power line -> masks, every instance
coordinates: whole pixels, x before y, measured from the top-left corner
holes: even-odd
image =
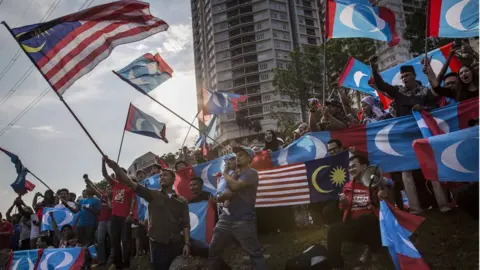
[[[0,131],[0,136],[2,136],[4,134],[20,120],[26,113],[30,110],[50,91],[50,87],[48,87],[44,89],[42,93],[33,100],[29,105],[6,126]]]

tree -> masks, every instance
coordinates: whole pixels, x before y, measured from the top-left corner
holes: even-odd
[[[165,163],[167,165],[170,167],[174,166],[176,162],[176,155],[172,153],[166,153],[168,154],[164,154],[160,157]]]
[[[272,118],[277,120],[277,125],[278,127],[277,132],[277,136],[284,138],[291,137],[291,139],[293,135],[293,131],[296,130],[301,123],[300,123],[292,116],[294,115],[277,112],[272,113]]]
[[[418,9],[415,13],[411,14],[406,14],[406,28],[404,33],[403,38],[410,41],[410,51],[415,57],[421,54],[425,54],[426,18],[426,12],[419,12],[418,10],[425,10],[426,1],[421,3],[422,7]],[[428,43],[427,52],[447,44],[453,41],[453,39],[443,38],[429,38]]]
[[[106,180],[107,179],[102,179],[101,181],[94,183],[96,187],[97,185],[97,187],[102,190],[106,190],[106,188],[108,184]]]
[[[326,45],[326,69],[324,69],[323,60],[323,45],[314,47],[303,47],[297,48],[290,54],[291,62],[285,69],[274,69],[275,75],[273,83],[276,91],[281,94],[288,95],[293,102],[291,103],[296,106],[300,105],[302,112],[302,118],[304,122],[308,122],[308,99],[315,96],[321,100],[323,99],[323,74],[326,73],[326,82],[325,97],[327,100],[333,90],[337,90],[340,88],[336,83],[350,56],[352,56],[361,61],[366,62],[370,56],[375,54],[375,48],[373,40],[369,39],[364,39],[357,38],[353,39],[329,39]]]

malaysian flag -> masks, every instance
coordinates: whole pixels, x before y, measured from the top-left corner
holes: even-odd
[[[97,6],[75,13],[64,16],[45,23],[29,25],[12,29],[11,32],[28,55],[56,92],[61,95],[78,79],[92,70],[95,66],[108,57],[114,48],[119,45],[138,41],[157,33],[168,29],[168,24],[162,20],[151,15],[149,9],[149,3],[138,1],[124,0]]]
[[[310,195],[309,186],[307,178],[307,171],[304,163],[294,164],[276,167],[272,169],[260,170],[258,171],[259,177],[259,183],[257,191],[256,203],[256,207],[269,207],[293,205],[304,204],[310,203]]]

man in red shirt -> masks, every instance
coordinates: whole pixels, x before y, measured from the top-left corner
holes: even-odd
[[[1,213],[0,214],[0,250],[9,249],[10,249],[10,237],[12,236],[13,232],[13,225],[7,221],[3,219],[3,217]]]
[[[127,186],[120,183],[108,174],[105,163],[102,159],[102,174],[112,188],[111,213],[111,246],[113,249],[113,262],[116,268],[117,269],[130,268],[130,244],[132,237],[131,225],[133,214],[133,208],[134,204],[132,202],[135,198],[135,193]],[[122,169],[126,174],[127,172],[123,167]]]
[[[374,196],[370,197],[369,189],[363,185],[360,179],[363,171],[368,167],[369,161],[365,156],[355,155],[349,159],[349,171],[350,175],[353,180],[345,184],[342,191],[339,195],[339,207],[343,212],[343,220],[330,226],[327,237],[328,254],[328,258],[330,265],[333,269],[343,269],[344,263],[341,254],[342,242],[351,242],[365,244],[369,247],[365,250],[360,259],[360,263],[364,263],[370,258],[370,251],[377,251],[381,246],[381,240],[377,206],[379,198],[386,198],[386,191],[383,186],[378,192],[378,196]],[[375,189],[371,194],[377,194]]]

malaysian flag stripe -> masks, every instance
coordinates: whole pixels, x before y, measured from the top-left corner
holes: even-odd
[[[57,93],[62,94],[78,79],[93,69],[98,63],[107,58],[115,47],[122,44],[138,41],[169,28],[167,23],[151,15],[148,3],[138,1],[124,0],[93,7],[73,14],[67,15],[42,24],[25,26],[12,29],[13,34],[31,57],[39,69]]]
[[[259,175],[259,183],[257,191],[256,207],[269,207],[302,204],[306,204],[310,203],[310,199],[307,175],[307,172],[304,163],[296,164],[282,166],[271,169],[258,171]]]
[[[259,176],[266,174],[268,174],[274,172],[278,172],[289,171],[293,169],[304,168],[305,168],[305,165],[302,163],[298,164],[294,164],[286,166],[281,166],[274,169],[264,170],[259,171]]]
[[[295,184],[281,185],[281,187],[277,186],[268,186],[266,187],[264,186],[260,188],[260,187],[256,190],[262,190],[262,193],[269,191],[275,190],[276,191],[286,190],[290,190],[293,188],[300,188],[304,186],[308,186],[308,182],[307,184],[299,183],[300,184]]]
[[[304,195],[309,194],[309,190],[308,188],[306,189],[302,189],[296,190],[286,189],[283,191],[279,190],[272,192],[262,192],[259,198],[268,198],[268,197],[272,198],[282,196],[286,194],[289,194],[290,196],[299,195]]]
[[[267,185],[272,184],[289,182],[294,181],[298,181],[307,180],[306,174],[302,176],[296,176],[294,177],[290,176],[287,178],[279,178],[266,180],[262,179],[259,180],[263,182],[262,185]]]
[[[304,185],[308,186],[308,183],[306,183],[305,179],[302,178],[301,180],[290,181],[289,179],[283,180],[281,180],[282,184],[282,187],[295,187],[304,186]],[[258,187],[259,190],[268,189],[273,189],[277,188],[279,181],[276,182],[269,183],[267,184],[263,183],[261,184],[263,185]]]
[[[292,202],[296,201],[305,203],[309,203],[310,199],[310,195],[308,194],[304,195],[294,196],[286,196],[279,198],[258,198],[257,196],[257,200],[256,203],[275,203],[279,205],[277,206],[279,206],[283,205],[280,203],[285,202]]]
[[[266,175],[259,175],[259,178],[263,180],[269,180],[282,178],[286,176],[292,177],[300,175],[305,175],[306,171],[307,170],[298,170],[296,171],[283,172],[279,173]]]
[[[108,47],[114,47],[123,44],[128,43],[135,42],[150,36],[164,30],[158,30],[165,27],[163,23],[158,23],[157,25],[145,27],[140,27],[132,29],[126,32],[121,33],[108,40],[114,40],[110,45],[105,43],[100,47],[73,69],[68,72],[61,80],[54,85],[54,88],[59,89],[59,93],[63,94],[63,93],[74,81],[87,73],[93,69],[98,63],[102,61],[110,55],[111,51]],[[139,32],[140,30],[142,34],[135,34]],[[77,72],[78,69],[83,69],[79,72]],[[90,60],[94,57],[94,61]],[[66,78],[70,78],[68,82]],[[86,64],[90,61],[90,64]]]
[[[64,56],[79,44],[80,41],[88,37],[93,33],[105,27],[105,26],[122,20],[120,17],[122,14],[122,12],[129,12],[134,11],[132,7],[128,8],[125,7],[118,10],[113,10],[111,13],[109,9],[108,12],[110,13],[102,13],[98,16],[93,16],[81,26],[77,28],[71,32],[58,43],[39,61],[38,66],[41,68],[46,64],[54,59],[54,57],[59,58]],[[124,16],[124,20],[133,21],[136,19],[143,19],[144,17],[140,15],[135,16]],[[98,27],[94,28],[98,30],[89,30],[96,25]],[[66,45],[71,45],[70,47],[65,49]],[[150,15],[149,17],[150,19],[155,18]],[[43,72],[45,73],[49,71],[48,70]],[[61,51],[62,53],[57,56]],[[86,32],[87,30],[91,31]],[[148,14],[148,8],[147,11]]]

